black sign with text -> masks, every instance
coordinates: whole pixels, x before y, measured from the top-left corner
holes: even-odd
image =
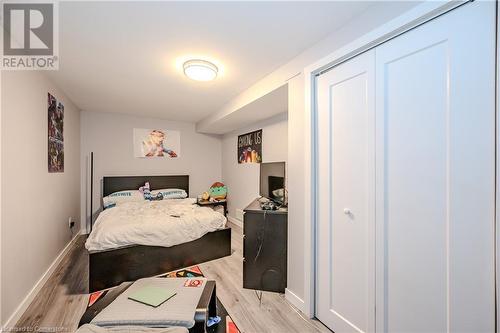
[[[238,136],[237,150],[238,156],[238,163],[262,163],[262,129],[256,131]]]

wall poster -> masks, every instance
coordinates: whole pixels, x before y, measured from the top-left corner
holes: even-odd
[[[155,157],[176,158],[180,156],[180,132],[178,131],[159,129],[146,129],[134,128],[133,133],[134,155],[136,157],[146,158]]]
[[[238,158],[238,164],[249,163],[262,163],[262,129],[256,131],[238,136],[237,148]]]
[[[55,97],[48,93],[48,173],[57,173],[64,172],[64,138],[63,134],[64,114],[64,105],[60,102],[58,103]]]

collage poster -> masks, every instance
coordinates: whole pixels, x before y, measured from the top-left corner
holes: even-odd
[[[57,173],[64,172],[64,138],[63,134],[64,114],[64,107],[62,103],[58,103],[55,97],[48,93],[48,173]]]

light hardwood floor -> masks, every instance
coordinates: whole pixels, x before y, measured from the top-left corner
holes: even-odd
[[[318,321],[309,319],[285,300],[282,294],[264,292],[261,305],[253,290],[242,289],[242,230],[237,226],[232,225],[232,239],[233,255],[199,265],[206,277],[216,280],[217,286],[217,295],[241,331],[254,333],[275,332],[331,332]],[[84,247],[85,236],[81,236],[75,243],[64,259],[18,322],[15,328],[22,329],[39,328],[38,332],[72,332],[76,330],[79,320],[85,309],[88,298],[87,292],[88,278],[88,256]]]

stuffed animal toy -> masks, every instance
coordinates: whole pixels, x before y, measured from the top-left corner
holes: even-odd
[[[152,195],[150,190],[150,186],[149,182],[146,182],[144,186],[140,187],[139,190],[143,195],[145,200],[156,201],[163,200],[164,198],[162,193],[160,192],[155,196]]]
[[[224,184],[220,182],[216,182],[211,186],[209,191],[210,195],[210,198],[216,200],[222,200],[226,198],[227,194],[227,188]]]
[[[202,195],[202,200],[207,201],[210,199],[210,195],[209,192],[203,192]]]
[[[139,190],[143,195],[145,200],[152,200],[152,194],[151,196],[150,186],[149,182],[146,182],[144,186],[140,187]]]
[[[164,198],[162,193],[160,191],[156,196],[152,197],[151,200],[158,201],[163,200],[163,198]]]

